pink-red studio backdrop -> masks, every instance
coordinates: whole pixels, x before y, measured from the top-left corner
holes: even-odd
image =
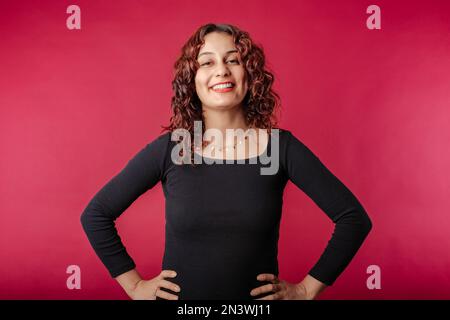
[[[279,126],[290,130],[316,153],[323,162],[355,193],[372,219],[373,229],[353,261],[337,281],[322,294],[321,299],[450,299],[450,178],[450,109],[450,3],[446,1],[226,1],[2,1],[0,14],[0,299],[128,299],[126,295],[97,258],[80,226],[80,215],[92,196],[146,144],[160,134],[160,125],[167,125],[170,114],[172,67],[182,45],[200,25],[210,22],[232,23],[246,30],[263,46],[283,104]],[[279,245],[280,277],[290,282],[299,282],[318,259],[333,232],[333,224],[319,208],[290,182],[286,190]],[[137,199],[117,221],[119,233],[143,276],[154,277],[160,272],[164,245],[164,197],[160,184]],[[81,29],[69,30],[66,25],[67,7],[74,4],[81,8]],[[377,5],[381,10],[381,29],[370,30],[366,25],[369,5]],[[78,265],[81,271],[81,289],[68,289],[66,267]],[[368,267],[374,265],[381,269],[381,289],[368,289]]]

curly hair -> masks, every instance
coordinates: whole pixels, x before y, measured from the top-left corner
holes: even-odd
[[[274,77],[272,73],[266,69],[264,52],[262,48],[254,43],[248,33],[230,24],[214,24],[210,23],[200,27],[188,40],[181,49],[181,54],[174,64],[175,74],[172,84],[174,94],[171,100],[172,114],[169,126],[162,126],[163,131],[173,131],[180,128],[188,130],[193,137],[194,121],[202,121],[202,130],[204,134],[204,120],[202,104],[197,94],[195,84],[195,78],[199,65],[197,57],[202,46],[205,42],[204,37],[211,32],[223,32],[231,35],[243,62],[248,84],[248,90],[243,101],[243,110],[247,126],[257,128],[268,129],[269,134],[277,124],[276,110],[280,107],[280,97],[272,88]]]

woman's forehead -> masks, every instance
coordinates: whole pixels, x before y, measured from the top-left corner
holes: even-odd
[[[204,39],[204,43],[200,49],[199,55],[205,52],[212,52],[227,53],[230,51],[237,51],[231,35],[224,33],[212,32],[214,33],[207,34]]]

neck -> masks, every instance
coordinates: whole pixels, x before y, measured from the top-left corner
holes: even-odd
[[[241,129],[246,130],[248,127],[246,123],[244,114],[243,110],[241,106],[236,107],[231,109],[225,110],[220,110],[208,108],[204,108],[205,130],[212,128],[220,130],[225,137],[226,129]]]

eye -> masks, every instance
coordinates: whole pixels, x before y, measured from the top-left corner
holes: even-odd
[[[234,60],[229,60],[229,62],[239,63],[240,62],[236,59],[232,59]]]
[[[202,66],[210,64],[212,62],[207,62],[200,64],[200,66]]]

